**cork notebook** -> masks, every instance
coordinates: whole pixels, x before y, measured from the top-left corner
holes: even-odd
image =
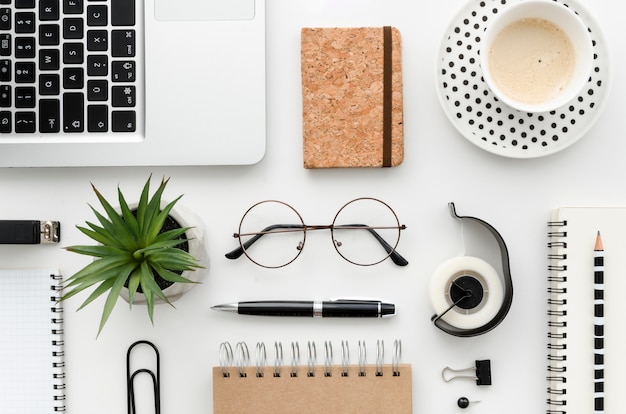
[[[401,38],[400,33],[396,28],[386,26],[375,28],[303,28],[301,32],[301,61],[302,83],[304,168],[355,167],[390,167],[399,165],[404,157],[402,73]]]

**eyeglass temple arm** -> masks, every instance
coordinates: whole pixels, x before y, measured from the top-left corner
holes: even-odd
[[[373,235],[389,255],[389,256],[394,263],[399,266],[404,266],[408,265],[408,261],[399,253],[377,232],[370,226],[363,224],[351,224],[347,225],[338,225],[334,228],[349,227],[362,227],[369,231],[369,233]],[[404,225],[400,225],[400,231],[406,228]]]
[[[278,224],[274,225],[271,225],[265,228],[260,232],[256,234],[247,241],[241,245],[237,248],[225,254],[225,257],[229,259],[236,259],[240,257],[244,254],[244,250],[247,249],[265,234],[273,230],[280,229],[302,229],[305,227],[300,224]],[[238,237],[238,234],[234,234],[234,237]]]

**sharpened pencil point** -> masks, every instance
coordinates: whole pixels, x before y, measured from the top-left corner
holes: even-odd
[[[603,245],[600,233],[598,230],[597,235],[594,250],[597,251],[603,251]]]

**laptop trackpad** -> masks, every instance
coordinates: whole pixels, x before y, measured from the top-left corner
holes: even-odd
[[[155,16],[157,20],[168,21],[199,21],[222,20],[249,20],[254,18],[255,12],[255,0],[155,0]]]

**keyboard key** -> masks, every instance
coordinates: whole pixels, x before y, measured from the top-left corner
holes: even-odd
[[[113,61],[112,64],[112,82],[135,82],[135,61]]]
[[[83,0],[63,0],[63,12],[66,14],[82,14],[83,12]]]
[[[6,59],[2,59],[1,61],[0,59],[0,81],[5,82],[10,82],[12,78],[12,65],[11,60]]]
[[[63,93],[63,130],[66,132],[84,132],[84,95],[81,93]]]
[[[82,64],[84,60],[84,52],[82,43],[64,43],[63,46],[63,62],[66,64]]]
[[[87,26],[107,26],[108,22],[108,9],[106,5],[91,5],[87,7]]]
[[[12,89],[10,85],[0,85],[0,107],[11,107],[12,105]]]
[[[17,37],[15,40],[15,58],[34,58],[36,53],[35,50],[35,37]]]
[[[111,24],[114,26],[135,26],[135,0],[111,0]]]
[[[39,94],[43,96],[59,95],[60,91],[60,78],[58,74],[41,74],[39,77]]]
[[[59,49],[41,49],[39,52],[39,69],[42,71],[46,71],[59,70],[60,64]]]
[[[98,51],[102,52],[108,50],[108,30],[89,30],[87,33],[87,51]]]
[[[39,129],[41,133],[53,133],[60,132],[60,127],[61,123],[60,118],[60,101],[57,99],[41,99],[39,102]]]
[[[63,39],[82,39],[84,34],[83,19],[81,18],[65,18],[63,21]]]
[[[12,113],[9,111],[0,111],[0,133],[11,133],[12,131]]]
[[[111,33],[111,49],[113,57],[135,57],[135,30],[113,30]]]
[[[35,33],[36,24],[35,17],[35,12],[16,12],[15,15],[15,32],[19,34],[30,34]]]
[[[32,133],[36,132],[36,116],[35,112],[15,112],[15,133]]]
[[[108,56],[104,55],[89,55],[87,58],[87,70],[88,76],[108,76]]]
[[[35,62],[21,62],[17,61],[19,62],[15,62],[15,83],[35,83]]]
[[[59,20],[60,9],[59,4],[59,0],[40,0],[39,7],[39,20],[44,21],[50,21]]]
[[[87,86],[87,97],[88,101],[108,101],[108,80],[89,80]]]
[[[0,33],[0,56],[11,56],[12,52],[12,39],[11,34],[5,33]]]
[[[112,111],[112,132],[135,132],[136,128],[136,111]]]
[[[34,8],[35,6],[35,0],[15,0],[15,7],[19,9],[28,8]]]
[[[15,108],[35,108],[35,87],[15,87]]]
[[[39,46],[55,46],[59,45],[60,39],[60,30],[59,25],[55,24],[47,24],[43,25],[40,25],[39,32]]]
[[[114,86],[112,89],[112,107],[135,107],[135,102],[136,90],[135,86]]]
[[[108,132],[108,107],[105,105],[89,105],[87,109],[88,123],[88,132]]]
[[[82,67],[68,67],[63,69],[63,89],[82,89],[84,85],[84,73]]]
[[[11,9],[7,8],[1,8],[0,11],[0,30],[4,30],[6,31],[11,30],[12,20],[12,16]]]

